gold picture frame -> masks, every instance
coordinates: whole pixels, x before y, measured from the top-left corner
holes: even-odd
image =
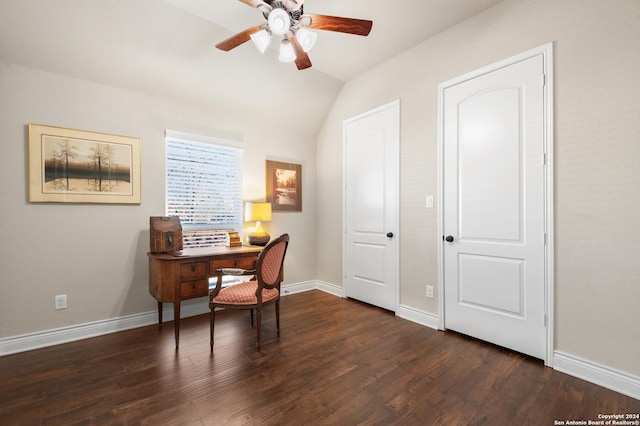
[[[141,204],[141,144],[138,138],[101,133],[36,124],[29,124],[29,202],[79,203]]]
[[[267,202],[272,203],[272,210],[277,211],[287,211],[298,212],[302,211],[302,166],[299,164],[281,162],[266,160],[266,190]]]

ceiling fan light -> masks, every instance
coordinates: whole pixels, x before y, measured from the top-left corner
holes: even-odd
[[[279,59],[282,62],[292,62],[296,59],[296,55],[293,47],[290,41],[286,39],[284,39],[281,44],[280,48]]]
[[[298,22],[300,26],[308,27],[311,26],[312,22],[312,17],[309,15],[303,15],[299,18]]]
[[[251,39],[260,52],[263,54],[270,43],[271,39],[271,35],[265,28],[259,31],[250,35]]]
[[[317,33],[308,30],[304,28],[300,28],[296,34],[297,39],[305,52],[309,52],[314,46],[317,40]]]
[[[264,3],[261,3],[256,6],[259,11],[262,12],[265,17],[272,11],[272,7],[269,5],[263,2]]]
[[[269,15],[268,20],[269,28],[273,34],[282,35],[286,33],[290,28],[291,22],[289,14],[284,10],[279,8],[275,8]]]
[[[304,0],[285,0],[284,3],[286,8],[291,11],[295,11],[299,10],[302,6]]]

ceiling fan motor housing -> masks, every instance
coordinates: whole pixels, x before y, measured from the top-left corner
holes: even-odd
[[[303,6],[299,6],[301,7],[297,10],[292,11],[287,9],[284,2],[281,0],[264,0],[264,2],[270,5],[274,9],[282,9],[288,14],[291,21],[290,26],[294,27],[298,22],[303,13]],[[263,12],[264,16],[268,21],[269,13]]]

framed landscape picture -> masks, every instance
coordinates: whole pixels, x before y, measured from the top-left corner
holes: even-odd
[[[302,211],[302,167],[300,164],[288,163],[266,160],[266,189],[267,201],[271,203],[273,211],[289,211],[298,212]]]
[[[140,139],[136,138],[35,124],[29,124],[29,202],[92,203],[141,204]]]

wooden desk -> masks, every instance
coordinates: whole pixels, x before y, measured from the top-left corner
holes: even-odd
[[[174,303],[174,323],[176,348],[179,344],[180,312],[181,301],[194,298],[207,296],[209,291],[209,278],[215,276],[215,269],[226,268],[254,269],[256,260],[263,247],[249,246],[240,247],[220,247],[184,250],[180,254],[172,253],[148,253],[149,261],[149,292],[158,302],[158,316],[159,324],[162,324],[162,309],[163,303]]]

